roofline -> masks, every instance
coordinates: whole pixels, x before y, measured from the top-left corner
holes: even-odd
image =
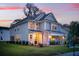
[[[66,30],[62,24],[58,23],[58,25],[60,25],[65,31],[69,31],[70,30]]]
[[[4,29],[9,30],[10,28],[11,27],[6,27],[0,26],[0,29]]]

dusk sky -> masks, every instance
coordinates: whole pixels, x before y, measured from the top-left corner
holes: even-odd
[[[72,21],[79,21],[79,4],[71,4],[63,3],[64,4],[59,3],[61,4],[57,3],[59,4],[53,3],[36,3],[35,5],[39,8],[47,13],[52,12],[55,16],[58,22],[62,24],[68,24]],[[12,21],[16,19],[20,19],[21,17],[21,19],[25,17],[24,13],[23,12],[23,8],[25,7],[26,3],[0,3],[0,26],[9,26]]]

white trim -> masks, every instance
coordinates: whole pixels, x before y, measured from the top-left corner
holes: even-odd
[[[64,34],[60,33],[52,33],[49,35],[56,36],[64,36]]]

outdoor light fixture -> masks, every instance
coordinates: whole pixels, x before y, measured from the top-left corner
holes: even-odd
[[[49,39],[51,39],[51,36],[49,36]]]

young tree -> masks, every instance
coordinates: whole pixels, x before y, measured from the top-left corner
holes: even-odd
[[[79,36],[79,22],[75,21],[76,22],[72,21],[70,25],[70,30],[68,36],[67,45],[70,46],[74,46],[75,44],[79,43],[78,40],[79,42],[79,39],[77,39]]]
[[[37,8],[34,4],[30,3],[27,3],[24,9],[24,14],[27,16],[36,16],[36,14],[39,10],[39,8]]]

